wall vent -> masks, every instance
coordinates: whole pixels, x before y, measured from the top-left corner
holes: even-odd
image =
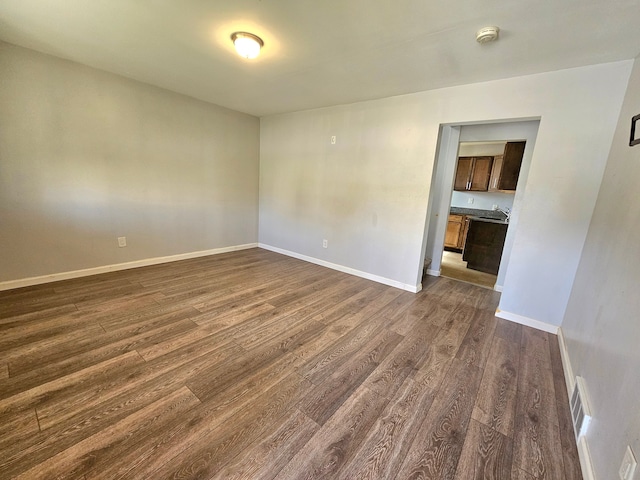
[[[592,416],[588,401],[584,379],[577,375],[570,401],[570,407],[575,435],[577,440],[586,434],[589,425],[591,420]]]

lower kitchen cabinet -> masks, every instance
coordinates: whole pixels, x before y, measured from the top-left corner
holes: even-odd
[[[467,268],[497,275],[499,268],[508,226],[507,224],[476,220],[470,219],[463,254],[463,260],[467,262]]]
[[[452,249],[461,250],[464,248],[469,222],[468,218],[464,215],[449,214],[447,228],[446,230],[444,246]]]

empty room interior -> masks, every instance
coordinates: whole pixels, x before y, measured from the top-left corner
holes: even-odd
[[[398,0],[394,2],[261,0],[155,2],[122,0],[45,2],[34,0],[4,0],[0,10],[0,479],[355,479],[640,480],[640,414],[639,248],[640,226],[640,56],[640,0],[490,3]]]

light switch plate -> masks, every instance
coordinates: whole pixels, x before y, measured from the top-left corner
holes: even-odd
[[[637,466],[637,462],[634,454],[630,447],[631,446],[627,446],[623,460],[619,470],[619,475],[621,480],[633,480],[635,472]]]

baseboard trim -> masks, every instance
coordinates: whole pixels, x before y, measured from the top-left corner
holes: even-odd
[[[257,243],[250,244],[245,244],[193,252],[168,256],[150,258],[117,264],[89,268],[40,276],[8,281],[0,282],[0,291],[9,290],[18,288],[83,277],[104,273],[124,270],[147,266],[212,255],[259,247]]]
[[[570,360],[568,351],[563,331],[560,326],[558,329],[558,343],[562,362],[563,370],[565,378],[566,387],[570,396],[574,389],[575,383],[575,377]]]
[[[579,459],[581,467],[583,479],[586,480],[596,480],[591,460],[591,457],[586,436],[582,436],[577,443],[577,447]]]
[[[427,269],[426,273],[431,276],[437,277],[441,276],[441,270],[439,270]]]
[[[407,284],[384,277],[373,274],[348,267],[312,257],[259,242],[258,246],[264,249],[292,257],[304,261],[322,266],[345,273],[364,278],[379,283],[397,288],[414,293],[421,291],[422,287],[421,283],[414,285]]]
[[[573,391],[575,384],[575,377],[566,343],[566,340],[562,328],[558,327],[558,342],[563,369],[568,395],[570,397]],[[581,436],[577,442],[577,448],[583,476],[584,480],[595,480],[595,476],[592,464],[590,452],[586,436]],[[567,402],[570,402],[568,397]]]
[[[557,334],[558,330],[558,326],[520,315],[498,309],[496,309],[495,316],[507,320],[523,325],[527,326],[553,334]]]

